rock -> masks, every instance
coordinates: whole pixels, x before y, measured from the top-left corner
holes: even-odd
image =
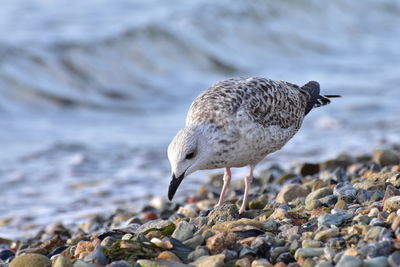
[[[239,218],[239,214],[237,206],[235,204],[227,203],[226,203],[221,206],[216,207],[209,213],[207,217],[208,219],[208,225],[212,226],[218,222],[223,222],[235,220]]]
[[[305,163],[300,166],[299,171],[302,176],[313,175],[319,172],[320,169],[319,164],[309,163]]]
[[[173,247],[174,248],[170,251],[172,252],[176,255],[183,261],[185,262],[188,256],[193,250],[193,249],[189,247],[184,245],[183,243],[178,240],[174,238],[169,237],[165,237],[163,240],[164,242],[168,242],[169,241]]]
[[[330,238],[335,237],[339,235],[339,230],[336,228],[330,228],[332,229],[323,230],[319,232],[317,232],[314,238],[316,240],[325,242],[326,241]]]
[[[340,213],[336,214],[325,214],[318,217],[318,225],[319,227],[323,226],[327,226],[329,227],[332,225],[338,226],[342,225],[345,221],[350,219],[354,216],[352,214]]]
[[[52,266],[53,267],[73,267],[73,266],[72,262],[68,259],[61,255],[58,255]]]
[[[389,256],[392,251],[392,246],[390,241],[388,240],[372,243],[367,244],[359,249],[360,254],[361,254],[365,257],[372,258],[380,256]]]
[[[400,196],[393,196],[389,198],[384,202],[384,210],[387,211],[396,211],[400,209]]]
[[[93,265],[91,264],[89,264],[79,259],[75,261],[74,262],[73,267],[93,267]]]
[[[188,267],[188,265],[182,263],[176,262],[171,262],[163,260],[153,260],[141,259],[136,262],[137,263],[141,265],[139,266],[154,267]]]
[[[237,237],[234,233],[226,231],[224,231],[216,234],[208,239],[206,243],[206,245],[209,250],[211,254],[217,254],[221,253],[224,249],[230,248],[236,243]]]
[[[327,261],[321,261],[316,265],[314,266],[317,267],[333,267],[333,264],[331,262]]]
[[[320,170],[321,171],[333,171],[338,168],[342,168],[344,169],[352,163],[347,160],[335,159],[331,160],[328,160],[319,164]]]
[[[363,263],[363,267],[384,267],[388,266],[388,258],[384,256],[379,256],[381,257],[377,257],[369,259],[365,259]]]
[[[234,228],[242,228],[247,226],[247,227],[251,226],[251,227],[260,229],[263,227],[263,223],[255,219],[241,218],[241,219],[233,221],[229,221],[218,223],[214,225],[213,224],[212,230],[223,231],[230,231]]]
[[[136,232],[141,233],[145,232],[151,229],[162,229],[171,225],[171,222],[168,220],[157,219],[157,220],[148,221],[139,227]]]
[[[225,255],[225,262],[231,261],[237,259],[238,257],[238,253],[236,251],[228,249],[224,249],[221,254]]]
[[[270,218],[279,220],[283,220],[283,219],[287,218],[288,214],[288,213],[285,209],[281,208],[277,208],[271,215]]]
[[[188,204],[184,206],[183,206],[178,209],[177,213],[185,215],[187,217],[192,218],[197,216],[198,215],[197,211],[196,204]]]
[[[240,259],[235,262],[235,266],[246,267],[251,267],[251,263],[249,259],[247,258],[242,258]]]
[[[256,256],[257,252],[256,254],[256,250],[253,249],[248,247],[244,247],[240,250],[239,257],[240,258],[242,258],[248,255],[255,256]]]
[[[251,201],[250,201],[249,205],[249,209],[263,209],[268,202],[268,199],[266,195],[261,195],[255,199]]]
[[[363,263],[364,262],[360,259],[356,257],[348,255],[343,255],[340,259],[336,266],[337,267],[361,267]]]
[[[324,254],[324,248],[298,248],[294,256],[297,261],[299,258],[300,257],[306,258],[307,257],[318,257]]]
[[[92,252],[83,258],[83,262],[84,261],[88,263],[92,263],[98,265],[105,265],[108,263],[108,259],[107,258],[102,251],[102,248],[104,247],[98,246]]]
[[[205,247],[198,247],[197,249],[192,252],[188,255],[188,260],[192,262],[203,256],[209,256],[209,252],[207,248]]]
[[[323,188],[321,188],[307,195],[305,202],[306,206],[306,209],[311,210],[314,208],[314,201],[326,196],[331,195],[333,194],[333,190],[327,187]]]
[[[251,265],[251,267],[273,267],[273,265],[267,260],[263,258],[264,259],[258,259],[253,261]]]
[[[192,225],[185,221],[182,221],[177,224],[175,229],[171,237],[175,238],[181,241],[184,241],[193,237],[193,225]]]
[[[157,260],[163,260],[173,262],[181,262],[181,260],[173,253],[169,251],[165,251],[161,252],[157,257]]]
[[[9,266],[10,267],[50,267],[52,263],[48,257],[38,254],[22,254],[24,255],[19,255],[14,258],[11,262]]]
[[[396,251],[392,253],[388,258],[388,263],[390,267],[396,267],[400,266],[400,251]]]
[[[121,260],[119,261],[115,261],[108,265],[106,266],[109,267],[129,267],[133,266],[129,264],[124,260]]]
[[[15,256],[15,252],[11,250],[7,249],[2,249],[4,250],[0,250],[0,260],[4,260],[5,261],[9,259],[10,258]]]
[[[373,226],[375,227],[371,227],[365,235],[364,238],[365,241],[367,241],[371,240],[376,241],[381,240],[385,238],[390,238],[391,233],[390,230],[389,230],[384,227],[378,226]]]
[[[94,247],[92,243],[88,241],[80,241],[77,245],[74,256],[77,258],[83,258],[91,253],[94,249]]]
[[[219,255],[209,256],[203,256],[196,260],[195,262],[191,263],[192,264],[198,267],[220,267],[223,265],[225,257],[225,255],[221,254],[217,254]]]
[[[306,197],[309,192],[310,191],[300,185],[294,184],[289,184],[285,186],[284,186],[278,194],[275,200],[278,203],[288,203],[293,200],[299,197]]]
[[[338,183],[335,187],[333,192],[335,196],[341,197],[345,200],[347,200],[351,201],[355,199],[357,194],[357,189],[354,188],[352,184],[348,183]]]
[[[383,201],[385,201],[391,197],[396,196],[400,196],[400,190],[389,184],[386,188],[383,199]]]
[[[278,257],[282,254],[288,252],[289,252],[289,247],[276,247],[271,250],[271,254],[270,258],[273,263],[276,262],[277,262]]]
[[[303,240],[302,243],[302,247],[305,248],[319,248],[323,246],[323,243],[321,241],[313,240]]]
[[[398,155],[398,154],[391,150],[377,150],[373,152],[373,161],[382,166],[395,165],[396,165],[400,164],[400,158]]]
[[[262,230],[269,232],[274,232],[278,230],[278,225],[276,221],[276,220],[271,218],[267,220],[262,223]]]
[[[202,245],[203,244],[205,239],[201,234],[198,234],[193,237],[189,239],[184,241],[183,244],[193,249],[194,249],[198,246]]]

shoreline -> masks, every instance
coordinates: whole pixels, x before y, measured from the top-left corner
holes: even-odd
[[[21,266],[25,263],[38,262],[38,266],[53,264],[52,266],[231,266],[349,266],[400,266],[400,146],[394,146],[390,149],[378,150],[362,156],[341,156],[319,163],[304,163],[293,166],[287,171],[275,165],[263,171],[254,179],[250,192],[249,210],[242,215],[237,214],[244,188],[242,179],[231,185],[224,206],[212,209],[218,199],[223,177],[219,175],[211,176],[208,183],[199,186],[195,194],[181,202],[168,202],[158,197],[154,198],[137,213],[127,210],[118,210],[109,216],[97,215],[80,225],[80,229],[72,230],[59,223],[51,224],[31,238],[10,240],[0,237],[0,266]]]

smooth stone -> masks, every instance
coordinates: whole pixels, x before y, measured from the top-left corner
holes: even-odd
[[[324,254],[324,248],[298,248],[294,256],[297,261],[299,257],[316,257],[320,256]]]
[[[289,252],[290,248],[288,247],[276,247],[271,250],[271,257],[270,255],[271,260],[273,263],[276,262],[277,258],[281,255],[280,254],[284,253]]]
[[[319,227],[324,226],[328,226],[328,227],[332,225],[338,226],[342,225],[345,221],[350,219],[354,216],[352,214],[340,213],[336,214],[325,214],[318,217],[318,225]]]
[[[80,259],[79,259],[75,261],[73,265],[73,267],[94,267],[94,265],[87,263]]]
[[[348,183],[338,183],[334,189],[333,194],[339,197],[342,197],[351,201],[355,199],[357,194],[357,189],[354,188],[352,184]]]
[[[218,255],[208,256],[203,256],[196,260],[195,262],[191,263],[192,264],[198,267],[219,267],[223,266],[225,257],[225,255],[221,254],[216,254]]]
[[[286,252],[282,253],[277,257],[276,262],[282,262],[286,264],[290,264],[288,263],[293,262],[295,261],[293,255],[289,252]]]
[[[256,256],[257,253],[256,252],[254,249],[248,247],[244,247],[240,250],[239,257],[240,258],[242,258],[246,256],[247,255]]]
[[[46,267],[51,266],[51,262],[49,258],[43,255],[39,254],[35,254],[31,253],[33,254],[25,254],[16,256],[11,262],[9,266],[10,267],[28,267],[26,266],[33,267]]]
[[[145,232],[150,229],[161,229],[166,227],[170,225],[171,223],[170,221],[161,219],[157,219],[155,220],[149,221],[139,227],[136,231],[136,232],[141,233]]]
[[[162,240],[164,241],[168,241],[172,244],[173,248],[171,251],[172,252],[176,255],[183,261],[185,262],[188,256],[193,250],[193,249],[187,246],[186,246],[180,241],[174,238],[168,237],[167,237]]]
[[[207,240],[206,245],[209,250],[211,254],[217,254],[221,253],[224,249],[228,249],[230,248],[236,243],[237,237],[234,233],[225,231],[224,232],[220,232],[211,237]]]
[[[388,263],[390,267],[396,267],[400,266],[400,251],[396,251],[392,253],[388,258]]]
[[[300,185],[294,184],[289,184],[284,186],[278,194],[275,200],[278,203],[288,203],[299,197],[306,197],[309,192],[310,191]]]
[[[242,259],[238,259],[235,263],[235,266],[244,267],[251,267],[251,263],[249,259],[247,258],[240,258]]]
[[[255,209],[263,209],[266,205],[268,203],[268,199],[266,195],[263,194],[261,195],[255,199],[249,202],[249,208],[250,210]]]
[[[400,190],[389,184],[386,188],[383,199],[383,201],[385,201],[389,198],[395,196],[399,196],[400,194]]]
[[[185,221],[182,221],[177,224],[175,229],[171,236],[172,237],[181,241],[184,241],[193,237],[193,225],[192,225]]]
[[[257,252],[257,255],[264,257],[269,258],[270,254],[270,250],[274,241],[271,237],[267,236],[259,236],[252,242],[250,247]]]
[[[387,211],[395,211],[395,212],[400,209],[400,196],[393,196],[389,198],[384,202],[384,210]]]
[[[199,234],[189,239],[184,241],[183,244],[193,249],[194,249],[199,246],[203,244],[205,239],[201,234]]]
[[[157,257],[157,260],[163,260],[173,262],[181,262],[181,260],[173,253],[169,251],[165,251],[161,252]]]
[[[72,262],[68,259],[61,255],[58,255],[52,266],[53,267],[73,267],[73,266]]]
[[[83,261],[88,262],[86,263],[91,263],[99,265],[105,265],[108,263],[108,259],[107,258],[104,254],[101,249],[104,247],[100,246],[97,246],[94,251],[93,251],[85,257],[84,256]]]
[[[183,206],[178,209],[177,213],[185,215],[187,217],[191,218],[196,217],[198,216],[197,209],[195,204],[188,204],[184,206]]]
[[[121,260],[119,261],[115,261],[110,264],[109,263],[109,267],[132,267],[132,265],[131,265],[127,262],[125,260]]]
[[[373,226],[375,227],[371,227],[365,235],[364,238],[365,241],[372,240],[376,240],[374,241],[381,240],[386,237],[389,238],[391,235],[391,231],[385,228],[386,227],[377,226]]]
[[[363,267],[384,267],[388,266],[388,258],[384,256],[379,256],[381,257],[377,257],[369,259],[365,259],[363,263]]]
[[[188,267],[191,265],[182,264],[184,263],[175,262],[171,262],[163,260],[155,260],[139,259],[141,260],[137,260],[137,263],[141,265],[139,266],[154,267]]]
[[[92,243],[88,241],[80,241],[77,245],[76,247],[74,256],[77,258],[83,258],[89,254],[94,250],[94,247]]]
[[[319,248],[323,246],[323,243],[321,241],[313,240],[303,240],[302,243],[302,247],[305,248]]]
[[[188,260],[192,262],[203,256],[208,256],[210,255],[208,249],[205,247],[198,247],[192,252],[188,255]]]
[[[316,266],[315,264],[315,267],[333,267],[333,264],[331,262],[327,261],[323,261],[319,262]]]
[[[309,163],[304,163],[300,166],[299,171],[299,172],[302,176],[313,175],[319,172],[320,168],[319,164]]]
[[[324,197],[319,199],[319,200],[323,206],[329,207],[336,204],[337,200],[337,196],[333,195],[329,195]]]
[[[333,194],[333,190],[327,187],[323,188],[321,188],[309,194],[308,195],[305,200],[306,209],[311,210],[314,208],[314,201],[329,195],[331,195]]]
[[[388,240],[372,243],[367,244],[359,249],[360,254],[364,255],[366,257],[372,258],[380,256],[388,256],[391,254],[392,250],[392,245],[390,241]]]
[[[340,260],[336,265],[336,267],[362,267],[363,263],[364,262],[360,259],[356,257],[348,255],[343,255]]]
[[[257,259],[252,262],[251,267],[273,267],[273,266],[267,259],[261,258],[263,259]]]
[[[382,166],[395,165],[396,165],[400,164],[400,158],[398,154],[391,150],[377,150],[373,152],[373,161]]]
[[[110,247],[113,243],[117,241],[117,239],[111,236],[109,236],[105,238],[101,241],[100,245],[106,247]]]
[[[319,232],[317,232],[314,238],[314,240],[323,241],[323,242],[329,239],[330,238],[335,237],[339,235],[339,230],[336,228],[330,228],[332,229],[323,230]]]
[[[241,218],[242,219],[231,221],[229,221],[217,223],[216,224],[212,226],[212,230],[223,231],[231,231],[233,227],[234,228],[245,227],[250,227],[250,226],[254,228],[254,227],[260,229],[263,227],[263,223],[255,219]]]
[[[225,256],[225,261],[229,261],[234,260],[238,258],[238,253],[236,251],[227,249],[224,249],[221,254],[224,254]]]
[[[208,219],[208,225],[210,226],[215,224],[219,222],[233,221],[239,218],[239,212],[237,206],[234,204],[229,203],[225,203],[225,204],[216,207],[209,213],[207,217]]]

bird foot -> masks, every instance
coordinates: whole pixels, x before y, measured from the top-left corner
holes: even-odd
[[[239,214],[241,215],[247,210],[243,207],[241,207],[239,211]]]

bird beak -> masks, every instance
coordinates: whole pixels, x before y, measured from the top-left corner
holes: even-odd
[[[177,189],[182,181],[185,175],[185,171],[182,175],[177,178],[174,173],[172,176],[172,180],[171,180],[168,192],[168,196],[169,200],[172,200],[177,190]]]

